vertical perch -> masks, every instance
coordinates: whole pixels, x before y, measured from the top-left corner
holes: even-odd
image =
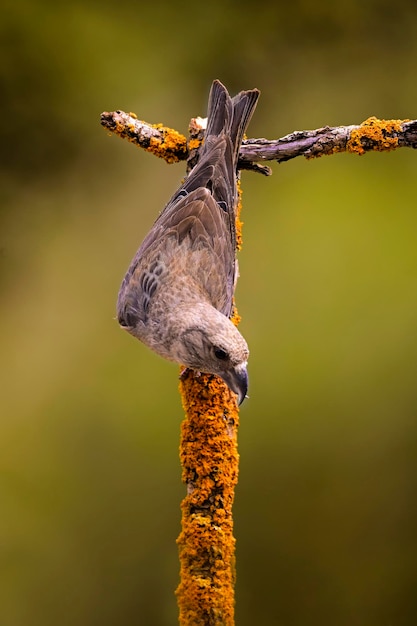
[[[182,626],[212,626],[217,625],[232,626],[234,622],[235,544],[233,533],[232,507],[238,472],[237,432],[238,426],[238,411],[234,395],[221,380],[211,375],[197,376],[189,370],[179,385],[186,417],[182,424],[180,455],[183,471],[183,479],[187,486],[187,494],[182,503],[182,531],[178,539],[181,570],[181,580],[177,592],[180,615],[179,621]]]

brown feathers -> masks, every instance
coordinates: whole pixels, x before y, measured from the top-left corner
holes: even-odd
[[[174,195],[156,221],[137,252],[122,283],[117,304],[119,323],[131,333],[163,357],[180,362],[192,368],[220,375],[240,397],[244,384],[248,352],[246,342],[228,318],[231,314],[236,272],[236,251],[235,216],[237,198],[236,181],[236,170],[240,144],[259,96],[258,90],[242,92],[232,99],[219,81],[215,81],[210,92],[206,135],[198,163],[190,173],[184,183]],[[228,357],[223,359],[217,357],[224,352]]]

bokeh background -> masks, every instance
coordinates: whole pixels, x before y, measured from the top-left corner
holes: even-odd
[[[100,112],[119,108],[185,132],[191,117],[205,114],[210,81],[219,77],[232,92],[256,86],[263,92],[248,134],[273,138],[301,129],[361,122],[369,116],[414,119],[417,115],[417,7],[414,2],[381,0],[254,2],[232,0],[130,3],[86,0],[67,3],[22,0],[2,3],[0,26],[1,133],[0,328],[1,365],[0,424],[0,626],[111,626],[115,624],[172,625],[178,620],[174,594],[179,570],[175,540],[180,530],[180,501],[183,496],[178,455],[181,410],[176,367],[156,357],[120,329],[114,319],[117,289],[133,253],[184,174],[184,165],[169,165],[106,133],[99,125]],[[237,298],[244,333],[250,345],[250,399],[242,406],[240,434],[240,478],[234,510],[237,542],[237,621],[238,625],[415,626],[417,617],[417,384],[417,269],[416,152],[404,149],[389,154],[339,155],[309,162],[299,159],[273,168],[272,178],[244,172],[244,244]]]

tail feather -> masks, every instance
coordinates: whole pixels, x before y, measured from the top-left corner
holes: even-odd
[[[212,85],[209,98],[208,111],[208,119],[204,143],[201,149],[198,162],[189,175],[180,189],[171,200],[170,204],[185,192],[187,194],[201,187],[205,187],[209,189],[217,203],[222,207],[224,211],[234,215],[237,195],[236,186],[236,172],[240,147],[243,137],[257,103],[259,93],[257,89],[241,92],[232,99],[229,95],[227,90],[220,81],[215,80]]]
[[[236,168],[240,146],[245,132],[257,103],[260,91],[256,89],[241,92],[232,99],[229,95],[227,90],[220,81],[215,80],[212,85],[209,98],[208,117],[206,132],[206,141],[209,146],[208,138],[214,136],[219,136],[224,133],[229,136],[232,144],[232,148],[234,164]]]
[[[232,99],[233,109],[233,119],[230,133],[234,150],[234,160],[236,165],[238,159],[240,147],[245,133],[257,104],[260,93],[258,89],[252,89],[254,90],[243,91],[238,94]]]
[[[212,85],[209,96],[207,119],[207,125],[205,135],[207,137],[214,136],[218,136],[223,132],[227,132],[232,122],[233,112],[233,108],[232,101],[225,87],[217,80],[215,80]]]

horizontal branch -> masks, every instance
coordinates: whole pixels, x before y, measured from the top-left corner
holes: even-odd
[[[417,148],[417,120],[381,120],[375,117],[371,117],[359,125],[332,127],[328,126],[314,130],[296,131],[276,140],[258,139],[247,139],[242,142],[239,157],[239,168],[253,170],[268,175],[272,173],[270,168],[259,163],[265,161],[284,162],[299,156],[313,158],[345,151],[361,155],[368,151],[387,151],[402,147]],[[205,120],[198,118],[191,119],[189,140],[178,132],[160,124],[152,125],[139,120],[132,113],[128,114],[121,111],[101,113],[101,124],[110,131],[151,152],[171,163],[189,159],[199,146],[204,135]]]
[[[310,131],[296,131],[277,140],[255,139],[250,139],[243,142],[240,157],[242,161],[275,160],[280,163],[299,156],[311,158],[347,151],[361,155],[368,151],[386,151],[401,147],[417,148],[417,121],[382,120],[372,117],[359,125],[332,127],[328,126]]]

